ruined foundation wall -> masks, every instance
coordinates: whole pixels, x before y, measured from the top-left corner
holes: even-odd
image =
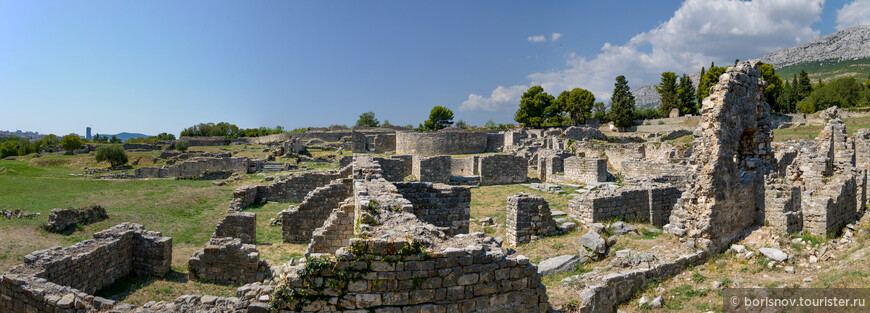
[[[478,168],[480,177],[480,186],[491,185],[511,184],[520,183],[524,183],[528,181],[528,161],[524,158],[513,155],[494,155],[480,156]]]
[[[487,133],[472,131],[441,130],[436,132],[396,132],[396,154],[404,154],[429,156],[480,153],[486,152],[487,148]]]
[[[803,219],[803,224],[804,230],[812,234],[820,236],[831,236],[839,234],[843,227],[855,219],[857,212],[856,204],[857,190],[857,184],[854,175],[844,177],[837,177],[837,179],[831,181],[819,190],[813,190],[802,195]]]
[[[215,238],[226,237],[239,238],[243,244],[244,243],[252,244],[256,242],[256,214],[254,213],[244,212],[246,213],[236,213],[228,215],[216,226],[215,231],[212,237]]]
[[[448,183],[451,171],[451,160],[450,156],[442,156],[428,157],[415,155],[413,158],[412,167],[412,175],[418,180],[426,182]]]
[[[233,194],[233,199],[229,205],[229,211],[240,211],[249,206],[269,201],[280,202],[302,202],[308,193],[319,187],[323,186],[336,179],[350,175],[350,167],[343,167],[341,171],[319,172],[314,172],[291,176],[279,180],[270,185],[254,185],[246,186],[236,189]]]
[[[305,242],[310,241],[313,231],[318,227],[322,226],[332,210],[338,208],[341,201],[351,196],[352,190],[352,180],[348,178],[336,180],[323,187],[319,187],[310,193],[299,206],[292,206],[287,210],[281,211],[280,216],[282,227],[282,236],[284,242]]]
[[[773,228],[785,233],[792,233],[801,231],[803,228],[803,221],[801,193],[801,187],[784,184],[772,184],[765,187],[765,221]]]
[[[232,171],[240,173],[247,173],[251,160],[246,157],[232,157],[228,158],[201,158],[192,160],[161,168],[148,167],[138,168],[134,171],[137,178],[153,178],[176,177],[198,177],[208,172],[223,171]]]
[[[650,178],[666,176],[685,176],[688,170],[688,166],[679,164],[656,162],[643,159],[630,159],[624,161],[622,165],[623,169],[621,173],[627,177],[631,177]]]
[[[568,206],[568,214],[572,217],[585,224],[600,222],[616,218],[626,221],[648,222],[659,227],[668,222],[675,203],[680,199],[681,191],[679,187],[663,184],[649,184],[642,186],[628,186],[617,189],[602,189],[588,192],[569,201]]]
[[[422,221],[440,227],[446,227],[445,231],[448,235],[467,234],[469,230],[471,192],[465,188],[439,184],[415,182],[403,182],[394,184],[398,191],[406,200],[410,201],[413,207],[412,213]]]
[[[280,309],[293,310],[297,307],[302,307],[304,311],[331,312],[341,312],[348,310],[383,312],[524,312],[549,312],[549,307],[547,295],[536,266],[530,264],[528,258],[521,256],[507,256],[502,252],[486,251],[480,248],[450,248],[429,252],[427,259],[422,259],[419,254],[405,254],[399,251],[408,251],[408,243],[401,241],[352,239],[351,244],[353,252],[340,261],[326,260],[327,266],[315,277],[290,276],[285,283],[289,289],[302,289],[322,278],[329,279],[344,276],[359,277],[348,282],[346,291],[324,284],[323,290],[311,290],[313,294],[325,295],[322,300],[289,299]],[[371,274],[355,276],[353,271],[341,269],[371,268]],[[281,299],[282,293],[274,295]]]
[[[353,235],[354,231],[354,203],[349,199],[344,201],[339,207],[331,212],[329,216],[322,226],[314,230],[311,241],[306,250],[304,255],[308,256],[314,253],[327,253],[334,254],[339,248],[348,246],[350,243],[350,239]]]
[[[131,274],[142,276],[152,275],[161,276],[169,271],[172,257],[172,239],[157,232],[146,231],[142,225],[124,223],[94,234],[94,239],[83,241],[66,248],[57,247],[33,252],[25,256],[25,263],[0,276],[0,312],[19,312],[26,308],[33,311],[52,312],[73,308],[74,299],[80,301],[85,308],[104,309],[114,306],[114,301],[91,296],[95,292],[113,283],[118,279]],[[70,301],[61,301],[64,296],[71,296]]]
[[[555,222],[552,218],[548,203],[541,197],[526,193],[518,193],[507,197],[507,215],[506,219],[507,229],[507,243],[512,246],[516,247],[521,244],[527,243],[538,237],[554,235],[557,231],[557,227]]]
[[[386,180],[391,181],[403,181],[407,175],[406,170],[411,164],[412,160],[408,158],[398,158],[393,157],[389,158],[375,158],[373,159],[381,165],[382,174]]]
[[[259,253],[253,244],[243,244],[239,238],[221,237],[223,238],[211,238],[206,247],[195,252],[188,262],[191,279],[227,285],[239,285],[264,280],[268,269],[268,262],[259,260]]]
[[[477,166],[479,161],[479,157],[475,156],[474,157],[462,158],[451,158],[451,165],[450,169],[453,176],[472,176],[478,174]]]
[[[607,167],[607,159],[586,158],[574,157],[570,157],[564,160],[564,179],[582,183],[599,182],[603,182],[607,181],[608,174]]]

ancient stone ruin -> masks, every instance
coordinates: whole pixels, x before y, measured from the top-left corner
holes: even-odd
[[[507,240],[508,244],[514,247],[524,243],[527,243],[538,237],[549,236],[557,233],[557,229],[556,222],[552,219],[548,203],[541,197],[532,195],[528,193],[518,193],[507,198]]]
[[[127,275],[150,276],[161,276],[169,271],[172,257],[172,238],[164,237],[158,232],[146,231],[142,225],[125,223],[94,234],[94,239],[83,241],[66,248],[56,247],[45,250],[36,251],[25,256],[25,263],[12,269],[0,278],[0,312],[75,312],[79,310],[91,311],[106,310],[114,307],[115,301],[93,296],[93,293]]]
[[[90,205],[79,208],[54,209],[50,212],[47,223],[44,228],[52,232],[64,232],[74,230],[79,225],[86,225],[107,219],[108,215],[105,210],[105,209],[98,205]]]

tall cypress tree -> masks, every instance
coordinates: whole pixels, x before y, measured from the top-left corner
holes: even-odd
[[[660,97],[661,102],[659,107],[661,115],[667,116],[673,108],[678,108],[677,87],[676,80],[677,82],[677,77],[675,73],[671,72],[663,72],[661,79],[661,83],[656,86],[655,87]]]
[[[695,91],[691,78],[687,74],[683,74],[680,78],[678,83],[677,90],[678,105],[681,115],[692,114],[696,114],[698,110],[697,111]]]
[[[616,127],[623,128],[631,126],[634,120],[634,111],[635,99],[631,92],[624,75],[619,75],[616,79],[614,90],[611,99],[611,119]]]

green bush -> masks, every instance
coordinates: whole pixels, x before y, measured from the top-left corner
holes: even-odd
[[[95,160],[98,162],[108,161],[111,165],[112,168],[117,168],[128,162],[128,158],[126,153],[123,148],[119,145],[100,145],[96,150],[95,156]]]
[[[71,153],[76,150],[81,148],[84,145],[80,137],[74,134],[70,134],[63,137],[61,141],[61,147],[65,150]]]
[[[189,148],[189,142],[187,141],[179,141],[175,143],[175,146],[176,150],[184,152],[185,151]]]

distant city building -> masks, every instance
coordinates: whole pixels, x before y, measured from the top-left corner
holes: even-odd
[[[87,127],[86,130],[86,139],[88,140],[92,140],[91,129],[91,127]]]

